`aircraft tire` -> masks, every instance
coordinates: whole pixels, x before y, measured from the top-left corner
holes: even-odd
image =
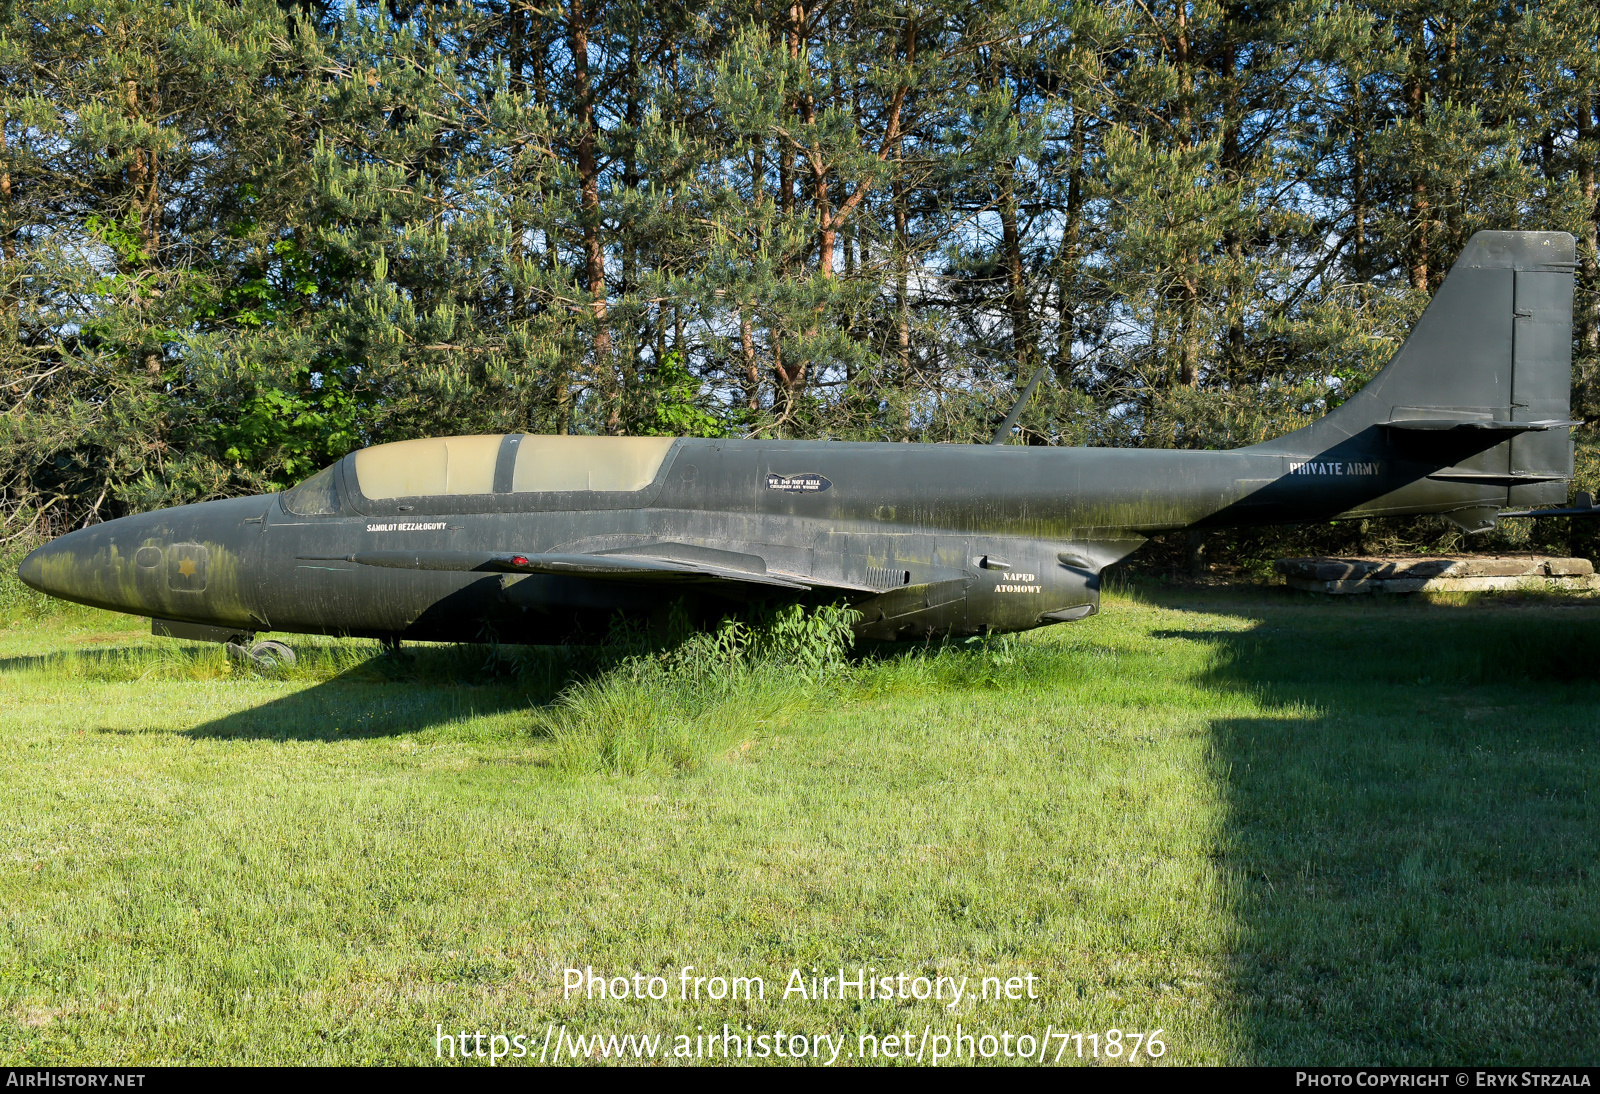
[[[292,648],[278,641],[267,640],[253,644],[248,652],[251,659],[260,667],[269,669],[294,664],[297,658]]]

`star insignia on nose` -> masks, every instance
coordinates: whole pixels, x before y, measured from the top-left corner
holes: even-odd
[[[196,568],[195,560],[186,558],[180,561],[178,567],[179,573],[186,578],[194,575]]]

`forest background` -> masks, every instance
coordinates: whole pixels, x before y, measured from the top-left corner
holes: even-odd
[[[600,1],[322,4],[265,0],[7,0],[0,12],[0,498],[6,554],[69,529],[142,509],[279,488],[366,444],[431,434],[516,431],[984,442],[1035,367],[1049,370],[1012,443],[1215,448],[1248,444],[1299,427],[1360,387],[1392,354],[1474,230],[1528,228],[1573,232],[1580,255],[1573,347],[1580,489],[1600,487],[1600,276],[1596,255],[1600,6],[1589,0],[1247,3],[1035,0],[721,0],[693,5]],[[1421,519],[1212,535],[1212,558],[1255,565],[1279,552],[1459,547],[1443,521]],[[1489,537],[1494,544],[1594,553],[1594,530],[1520,521]]]

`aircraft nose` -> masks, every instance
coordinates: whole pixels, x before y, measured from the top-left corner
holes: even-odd
[[[67,534],[29,553],[18,566],[18,576],[27,586],[52,596],[103,609],[173,620],[257,627],[249,583],[252,567],[260,552],[260,527],[266,505],[260,497],[216,501],[124,517]]]
[[[18,567],[17,573],[20,580],[29,587],[48,594],[51,590],[46,586],[46,558],[50,545],[47,544],[36,549],[23,558]]]
[[[18,568],[18,576],[29,587],[52,596],[83,603],[107,606],[108,578],[116,585],[115,566],[109,566],[109,539],[100,526],[70,533],[37,548],[24,557]]]

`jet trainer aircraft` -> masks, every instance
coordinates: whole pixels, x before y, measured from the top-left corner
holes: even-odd
[[[1440,514],[1469,532],[1493,528],[1503,507],[1563,504],[1573,465],[1569,404],[1574,238],[1561,232],[1482,232],[1473,237],[1407,340],[1376,378],[1323,419],[1277,440],[1229,451],[508,435],[412,440],[360,449],[284,493],[189,505],[123,518],[67,534],[26,556],[19,576],[33,588],[80,603],[152,617],[155,633],[244,644],[260,632],[299,632],[426,640],[552,643],[598,639],[616,613],[649,617],[680,601],[707,618],[748,600],[850,601],[861,613],[857,633],[879,639],[1006,632],[1083,619],[1098,610],[1100,572],[1158,532],[1403,514]]]

